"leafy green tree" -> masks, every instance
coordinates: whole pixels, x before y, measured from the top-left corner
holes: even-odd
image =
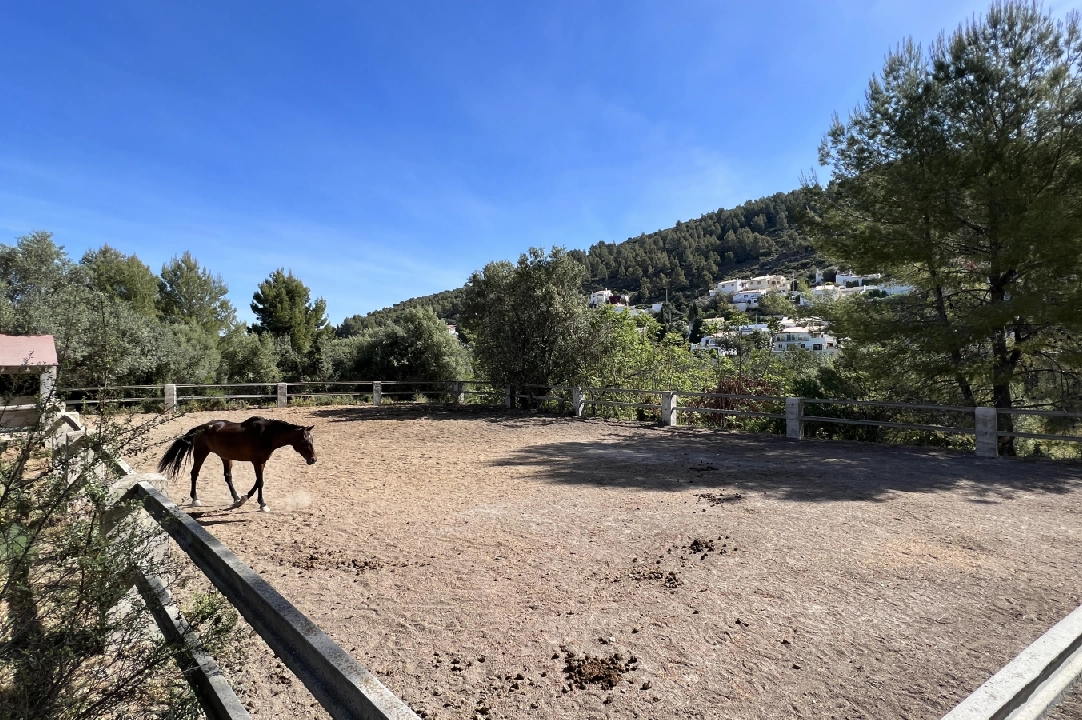
[[[219,383],[276,382],[281,381],[281,373],[277,365],[277,356],[273,338],[267,334],[262,336],[248,332],[247,328],[242,326],[233,329],[222,336],[218,344],[221,360],[217,368],[217,377]]]
[[[823,209],[813,228],[820,249],[859,271],[884,271],[915,288],[906,295],[838,303],[837,328],[853,344],[879,343],[892,351],[885,371],[911,376],[929,388],[953,384],[953,395],[967,404],[990,403],[999,408],[1012,408],[1021,390],[1043,376],[1058,374],[1067,392],[1043,401],[1059,405],[1078,395],[1078,368],[1064,367],[1063,360],[1076,355],[1082,323],[1082,233],[1082,89],[1082,33],[1076,13],[1059,22],[1028,2],[994,4],[985,16],[940,39],[926,52],[910,41],[889,54],[881,76],[872,80],[863,103],[844,122],[837,118],[821,146],[821,160],[834,169],[829,188],[807,188]],[[1012,429],[1011,416],[1001,416],[1001,429]],[[1005,438],[1002,449],[1010,453],[1014,444]]]
[[[716,381],[714,368],[709,358],[691,351],[681,333],[665,333],[662,324],[650,314],[633,315],[608,307],[590,311],[588,339],[584,346],[581,383],[593,387],[625,387],[654,390],[680,389],[685,390],[700,390]]]
[[[158,308],[163,318],[171,322],[182,322],[198,325],[208,332],[217,335],[236,323],[235,309],[227,298],[228,287],[220,276],[202,267],[188,250],[180,256],[175,256],[162,267],[159,280]]]
[[[193,383],[210,383],[214,382],[221,361],[220,338],[207,332],[197,325],[180,323],[167,326],[169,334],[168,343],[169,352],[164,359],[159,376],[172,382]]]
[[[498,385],[556,384],[569,382],[582,375],[584,368],[583,347],[588,338],[587,300],[582,290],[585,267],[562,248],[554,248],[547,254],[540,248],[532,248],[514,264],[506,261],[490,263],[471,276],[466,286],[462,320],[480,374]]]
[[[354,358],[351,370],[352,377],[360,379],[405,380],[452,380],[467,379],[471,373],[468,353],[456,336],[450,333],[446,323],[438,318],[432,310],[427,308],[409,308],[394,322],[366,332],[357,338],[354,347]]]
[[[259,322],[251,327],[258,334],[268,333],[274,336],[287,337],[296,351],[306,353],[319,335],[324,333],[327,327],[326,304],[323,298],[318,298],[313,304],[310,299],[310,290],[290,270],[287,274],[283,269],[278,269],[259,285],[259,289],[254,293],[251,308]]]
[[[73,265],[62,247],[54,243],[50,232],[36,231],[17,239],[15,245],[0,245],[0,288],[3,294],[0,310],[0,329],[7,334],[30,334],[49,331],[44,329],[50,326],[50,318],[64,301],[63,295],[67,286],[72,284]]]
[[[79,263],[86,270],[90,287],[108,296],[114,296],[129,303],[135,311],[147,317],[156,318],[159,312],[157,307],[158,291],[158,279],[150,268],[135,255],[126,255],[107,245],[103,245],[100,249],[86,251]]]
[[[762,313],[769,315],[780,315],[791,316],[796,313],[796,308],[783,292],[770,292],[761,296],[759,301],[758,308]]]
[[[11,334],[51,334],[55,338],[64,384],[71,386],[150,382],[158,381],[172,349],[166,329],[157,322],[137,312],[132,305],[113,294],[93,290],[87,281],[86,267],[72,263],[62,247],[53,242],[51,233],[35,232],[18,239],[15,245],[0,245],[0,331]]]

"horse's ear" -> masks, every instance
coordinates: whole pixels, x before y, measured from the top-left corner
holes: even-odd
[[[314,429],[315,425],[310,425],[305,428],[306,431],[310,431]]]

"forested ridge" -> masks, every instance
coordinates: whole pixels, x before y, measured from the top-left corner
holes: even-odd
[[[646,303],[664,299],[668,287],[670,300],[679,307],[705,294],[718,281],[731,277],[748,277],[768,273],[803,276],[811,271],[817,260],[816,251],[796,220],[805,208],[804,194],[800,189],[748,201],[732,209],[721,209],[652,233],[645,233],[618,243],[601,241],[585,251],[571,250],[568,254],[583,264],[588,272],[583,291],[607,288],[632,294],[632,303]],[[347,335],[388,322],[410,307],[429,307],[440,317],[452,322],[460,321],[464,289],[458,288],[404,301],[366,315],[347,318],[339,328],[339,334]]]
[[[814,264],[815,250],[794,220],[804,209],[804,193],[797,191],[780,193],[750,201],[731,209],[720,209],[685,222],[679,220],[674,227],[635,237],[620,243],[598,242],[586,252],[570,251],[588,270],[588,289],[608,288],[634,293],[633,302],[640,303],[663,299],[668,286],[671,299],[687,301],[705,294],[717,281],[730,277],[748,277],[769,272],[783,274],[805,273]]]

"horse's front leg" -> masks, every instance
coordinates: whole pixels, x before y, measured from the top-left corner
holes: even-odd
[[[266,461],[253,461],[256,478],[256,482],[248,493],[234,504],[234,508],[239,507],[254,495],[258,493],[258,502],[260,506],[260,510],[264,512],[269,512],[269,508],[264,501],[262,493],[263,483],[263,472]]]

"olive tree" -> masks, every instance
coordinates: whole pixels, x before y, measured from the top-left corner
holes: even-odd
[[[567,383],[582,375],[586,358],[585,345],[589,337],[587,298],[582,288],[585,277],[585,267],[561,248],[553,248],[548,254],[538,248],[532,248],[514,264],[506,261],[490,263],[472,275],[466,285],[462,320],[479,374],[497,385],[523,386],[531,384],[546,385]]]

